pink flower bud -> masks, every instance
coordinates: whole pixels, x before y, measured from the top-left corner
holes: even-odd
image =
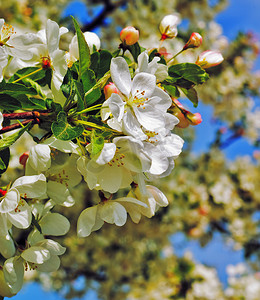
[[[128,26],[123,29],[122,30],[120,33],[120,40],[127,45],[130,45],[128,46],[135,44],[139,39],[139,31],[133,27],[132,26]]]
[[[168,15],[163,18],[159,26],[159,28],[161,35],[161,40],[176,38],[178,32],[177,27],[181,20],[178,14],[171,14],[173,15]]]
[[[174,115],[179,119],[179,123],[176,126],[176,127],[181,128],[187,128],[190,124],[189,122],[183,113],[176,107],[173,112],[173,116]]]
[[[105,99],[107,99],[114,93],[115,93],[119,94],[119,90],[117,88],[114,83],[110,82],[112,83],[107,84],[104,88]]]
[[[221,64],[224,59],[221,53],[217,51],[214,51],[208,50],[203,52],[199,55],[199,56],[196,62],[196,64],[205,69],[208,68]]]
[[[193,32],[190,37],[188,41],[183,48],[183,50],[185,50],[189,48],[196,48],[200,47],[200,46],[202,43],[202,37],[199,33],[195,32]]]
[[[172,58],[174,56],[170,53],[168,53],[165,47],[160,47],[159,51],[157,52],[161,55],[163,55],[166,60],[168,60]]]
[[[25,167],[27,160],[29,156],[29,151],[24,152],[21,156],[20,155],[19,162],[20,164],[24,166],[22,167]]]
[[[194,114],[190,112],[187,112],[186,116],[191,125],[197,125],[201,123],[202,121],[202,119],[200,113],[196,113]]]

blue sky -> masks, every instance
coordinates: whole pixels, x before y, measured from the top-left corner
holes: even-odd
[[[230,5],[226,10],[218,15],[217,22],[221,24],[223,28],[223,33],[231,40],[234,38],[239,30],[244,32],[251,31],[255,32],[260,40],[260,26],[259,22],[260,14],[260,0],[230,0]],[[194,256],[196,260],[213,266],[217,268],[221,280],[225,283],[226,279],[225,269],[227,264],[240,262],[243,259],[242,252],[238,252],[234,253],[230,248],[223,244],[221,238],[217,237],[213,242],[203,249],[201,249],[196,241],[194,241],[184,244],[184,248],[178,250],[181,255],[186,248],[194,252]],[[211,132],[216,129],[210,121],[212,113],[212,109],[209,107],[203,107],[199,106],[197,111],[202,111],[203,123],[197,127],[198,136],[208,137],[201,139],[197,139],[195,146],[196,151],[200,151],[207,148],[215,135]],[[48,292],[44,292],[36,283],[26,285],[18,295],[12,298],[15,300],[27,300],[34,299],[37,294],[37,300],[47,299],[50,300],[61,300],[63,298],[55,293]],[[255,149],[242,139],[236,142],[226,150],[227,157],[231,159],[239,155],[250,154]],[[70,6],[66,13],[73,15],[82,21],[87,14],[83,7],[74,9]],[[97,300],[94,292],[91,292],[82,299]],[[176,243],[182,239],[182,235],[180,235],[173,239]],[[258,59],[255,69],[260,69],[260,59]],[[221,253],[221,257],[214,254]]]

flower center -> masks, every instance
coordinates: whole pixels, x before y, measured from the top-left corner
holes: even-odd
[[[0,34],[0,46],[1,46],[5,45],[10,38],[11,36],[12,35],[16,33],[14,30],[14,28],[12,26],[5,23],[2,27]]]
[[[118,149],[116,149],[116,152],[113,159],[110,162],[106,163],[110,166],[115,166],[119,167],[124,166],[124,161],[123,161],[125,157],[125,155],[121,153],[118,152]]]
[[[158,139],[156,138],[158,135],[158,133],[154,131],[152,131],[144,130],[145,135],[146,133],[147,139],[146,137],[146,142],[150,142],[152,144],[156,143],[157,141],[158,143]]]
[[[149,99],[144,97],[145,91],[141,91],[137,90],[135,95],[131,96],[127,101],[127,104],[132,107],[134,106],[140,108],[138,107],[143,107],[141,108],[145,109],[145,105],[144,107],[145,102]]]
[[[42,62],[42,68],[44,69],[48,69],[52,67],[52,65],[50,57],[49,56],[47,57],[43,57],[41,58]]]
[[[62,184],[64,184],[67,188],[68,186],[69,176],[67,175],[65,170],[63,169],[62,171],[56,174],[53,174],[47,177],[51,180]]]

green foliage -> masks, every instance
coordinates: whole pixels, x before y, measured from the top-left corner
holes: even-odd
[[[103,148],[104,144],[104,138],[102,136],[98,136],[96,135],[94,130],[92,131],[91,140],[91,156],[93,157],[100,153]]]
[[[77,36],[79,49],[79,77],[82,78],[83,74],[90,66],[90,51],[87,43],[77,21],[76,21],[74,17],[72,17],[73,21]]]
[[[188,89],[192,88],[194,85],[198,85],[203,83],[207,81],[209,78],[208,74],[206,73],[204,69],[197,65],[192,63],[182,63],[170,66],[168,70],[169,76],[170,77],[168,81],[171,83],[173,83],[178,86],[183,88]]]
[[[27,82],[31,85],[29,87],[19,83],[8,83],[2,82],[0,86],[0,109],[4,109],[8,111],[11,111],[19,109],[33,109],[31,110],[40,109],[46,109],[46,104],[44,99],[42,99],[42,93],[39,85],[32,80]]]
[[[178,88],[179,87],[187,97],[191,101],[196,108],[198,104],[198,96],[196,91],[194,88],[195,85],[199,85],[205,82],[209,79],[209,75],[199,66],[195,64],[191,63],[181,63],[174,65],[170,66],[168,70],[169,75],[163,83],[163,86],[172,97],[179,97],[180,95]]]
[[[83,133],[84,129],[85,128],[81,125],[78,125],[74,126],[70,125],[67,120],[67,116],[66,112],[62,111],[58,113],[57,120],[57,121],[52,124],[51,129],[55,137],[58,139],[66,141],[72,140],[78,137]]]
[[[0,151],[0,174],[4,173],[8,167],[10,156],[10,149],[8,148],[3,149],[5,150]]]
[[[29,124],[28,124],[22,128],[17,132],[0,140],[0,151],[1,151],[9,147],[26,131],[30,130],[32,125],[30,122]]]
[[[127,48],[125,49],[129,50],[133,57],[136,63],[137,61],[137,59],[141,52],[141,48],[138,42],[133,45],[125,47]]]

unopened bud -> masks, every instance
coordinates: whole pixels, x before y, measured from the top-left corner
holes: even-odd
[[[139,37],[139,31],[133,27],[132,26],[128,26],[121,30],[120,35],[120,40],[124,43],[129,46],[134,45],[137,41],[138,43]]]
[[[21,156],[20,155],[19,162],[20,164],[24,166],[22,167],[25,167],[27,160],[29,156],[29,151],[24,152]]]
[[[173,112],[173,115],[177,117],[179,120],[179,122],[176,126],[176,127],[181,128],[187,128],[190,124],[189,122],[183,113],[176,107]]]
[[[114,83],[110,82],[112,83],[107,84],[104,88],[105,99],[107,100],[113,93],[115,93],[119,94],[119,90],[117,88]]]
[[[169,60],[174,56],[170,53],[168,53],[165,47],[160,47],[159,51],[157,52],[161,55],[163,55],[166,60]]]
[[[202,121],[202,119],[200,113],[196,113],[194,114],[190,112],[187,112],[186,116],[191,125],[197,125],[201,123]]]
[[[172,14],[164,17],[160,23],[159,28],[161,35],[161,40],[170,39],[175,38],[176,37],[178,33],[177,26],[180,22],[181,20],[178,14]]]
[[[183,48],[183,50],[185,50],[189,48],[197,48],[201,46],[202,42],[202,37],[199,33],[195,32],[193,32],[190,37],[188,41]]]
[[[218,65],[223,62],[224,59],[221,53],[217,51],[214,51],[208,50],[203,52],[199,55],[199,56],[196,62],[196,64],[205,69],[208,68]]]

